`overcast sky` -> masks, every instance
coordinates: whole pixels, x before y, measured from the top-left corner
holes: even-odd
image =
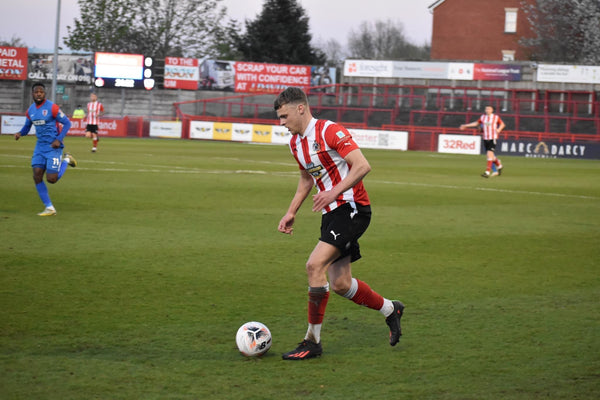
[[[356,28],[364,21],[389,20],[402,23],[406,37],[414,44],[421,45],[431,42],[432,17],[427,7],[435,0],[298,0],[310,19],[310,32],[315,40],[322,43],[335,38],[342,46],[346,46],[349,31]],[[0,39],[9,40],[13,37],[19,37],[29,47],[44,49],[54,49],[56,15],[58,0],[27,0],[3,1],[2,10],[4,16],[0,25]],[[227,7],[229,16],[240,21],[247,19],[254,20],[261,10],[264,0],[224,0],[220,3]],[[73,26],[74,19],[80,15],[77,0],[61,0],[61,9],[59,39],[59,45],[63,46],[61,38],[67,35],[66,26]]]

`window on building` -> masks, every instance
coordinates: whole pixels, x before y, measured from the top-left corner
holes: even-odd
[[[518,9],[516,8],[505,8],[505,33],[516,33],[517,27],[517,13]]]
[[[515,59],[515,51],[513,50],[502,50],[502,61],[514,61]]]

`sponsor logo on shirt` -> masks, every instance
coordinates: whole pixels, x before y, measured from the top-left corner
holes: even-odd
[[[319,178],[322,174],[323,169],[324,169],[322,165],[316,165],[312,162],[308,164],[307,165],[306,169],[309,174],[316,178]]]

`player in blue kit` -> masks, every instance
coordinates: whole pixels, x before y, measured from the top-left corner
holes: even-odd
[[[37,140],[31,163],[33,170],[33,177],[39,197],[46,207],[38,216],[49,216],[56,215],[56,211],[50,199],[47,188],[43,179],[45,172],[48,183],[54,184],[62,177],[68,166],[76,167],[77,162],[73,156],[66,152],[63,160],[62,153],[64,146],[63,142],[66,135],[71,126],[71,122],[65,114],[60,110],[59,106],[46,99],[45,86],[41,83],[35,83],[32,87],[32,95],[34,103],[28,108],[25,123],[22,129],[15,134],[15,140],[28,134],[32,125],[35,126]],[[59,133],[59,123],[63,125]]]

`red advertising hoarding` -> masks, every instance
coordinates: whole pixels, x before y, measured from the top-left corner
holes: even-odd
[[[473,80],[500,81],[520,81],[521,77],[522,67],[518,65],[502,64],[489,64],[475,63],[473,69]]]
[[[28,48],[23,48],[0,46],[0,79],[11,80],[27,80]]]
[[[198,60],[197,59],[176,57],[165,57],[164,80],[164,89],[176,89],[197,90],[198,88],[199,75]]]
[[[100,136],[121,137],[127,136],[127,122],[121,119],[109,118],[102,118],[98,125],[98,133]],[[70,119],[72,125],[68,133],[70,135],[85,135],[86,122],[82,119]]]
[[[296,86],[308,90],[311,85],[311,66],[295,65],[274,64],[247,62],[241,62],[239,61],[235,63],[235,92],[268,92],[277,93],[290,86]]]

